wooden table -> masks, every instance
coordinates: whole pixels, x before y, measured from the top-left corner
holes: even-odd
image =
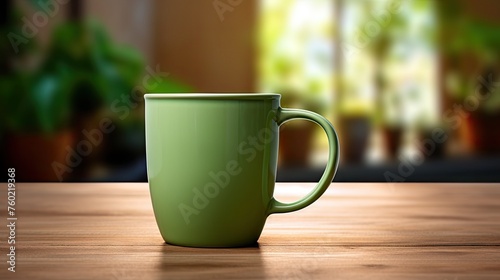
[[[290,279],[456,279],[500,279],[500,184],[356,184],[336,183],[313,205],[299,212],[270,216],[257,247],[233,249],[200,249],[171,246],[164,243],[154,221],[147,184],[73,184],[56,183],[52,184],[17,184],[16,273],[8,272],[6,263],[7,245],[7,226],[0,226],[1,279],[244,279],[251,278]],[[313,184],[278,184],[276,197],[289,201],[306,194]],[[6,185],[2,183],[0,219],[6,224]]]

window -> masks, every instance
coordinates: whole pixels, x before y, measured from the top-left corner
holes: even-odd
[[[260,8],[259,47],[259,87],[261,91],[282,93],[286,106],[299,107],[318,111],[328,117],[336,125],[346,117],[353,116],[365,118],[369,125],[369,139],[362,160],[382,161],[391,157],[380,140],[380,131],[388,127],[400,127],[402,140],[397,151],[409,156],[414,148],[410,140],[419,130],[434,126],[439,122],[440,107],[437,86],[437,53],[435,45],[436,24],[434,2],[425,0],[405,1],[391,1],[293,0],[288,1],[262,0]],[[319,137],[312,155],[313,160],[325,162],[326,137]],[[343,135],[349,132],[341,131]]]

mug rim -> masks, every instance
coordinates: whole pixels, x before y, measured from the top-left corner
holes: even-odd
[[[280,98],[281,95],[276,93],[146,93],[144,96],[145,99],[267,99]]]

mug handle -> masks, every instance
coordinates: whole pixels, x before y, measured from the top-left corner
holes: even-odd
[[[339,143],[337,134],[331,123],[324,117],[316,113],[306,110],[294,109],[280,108],[277,118],[277,124],[280,126],[288,121],[295,119],[303,119],[314,122],[322,127],[327,134],[329,146],[329,158],[324,172],[320,180],[316,186],[308,195],[301,199],[292,203],[284,203],[277,200],[273,197],[270,202],[268,210],[268,215],[278,213],[284,213],[296,211],[306,207],[313,203],[315,201],[324,193],[331,183],[337,171],[339,160]]]

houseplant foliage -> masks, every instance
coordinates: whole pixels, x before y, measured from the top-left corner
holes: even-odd
[[[132,49],[116,45],[110,39],[100,24],[91,21],[64,23],[55,29],[50,48],[44,60],[36,70],[31,72],[13,71],[1,80],[7,90],[2,103],[9,113],[5,114],[8,128],[14,131],[23,132],[38,132],[49,134],[66,129],[80,116],[91,113],[125,93],[129,93],[132,88],[136,83],[143,69],[143,61],[141,55]]]
[[[0,76],[0,84],[2,91],[0,98],[0,107],[2,122],[1,132],[7,148],[5,161],[18,166],[23,166],[26,174],[32,174],[24,180],[52,180],[50,166],[53,161],[63,162],[67,153],[66,149],[74,145],[81,129],[81,124],[86,119],[91,119],[103,108],[107,107],[123,94],[129,94],[138,81],[144,69],[143,57],[133,49],[114,43],[101,25],[94,21],[79,20],[62,23],[54,29],[48,49],[40,49],[36,43],[36,37],[30,39],[29,44],[20,49],[20,53],[3,59],[2,64],[6,65]],[[19,22],[11,21],[5,28],[9,33],[19,29]]]
[[[442,38],[446,41],[443,50],[446,69],[445,78],[449,101],[463,108],[466,118],[462,118],[452,124],[455,128],[459,129],[460,138],[468,150],[478,153],[490,154],[494,152],[500,152],[498,144],[500,140],[500,132],[495,128],[500,120],[500,89],[498,82],[500,75],[500,68],[498,50],[500,46],[500,34],[498,30],[500,26],[498,19],[492,18],[484,18],[477,15],[452,1],[442,1],[439,6],[442,19]],[[490,4],[498,7],[497,2]]]

